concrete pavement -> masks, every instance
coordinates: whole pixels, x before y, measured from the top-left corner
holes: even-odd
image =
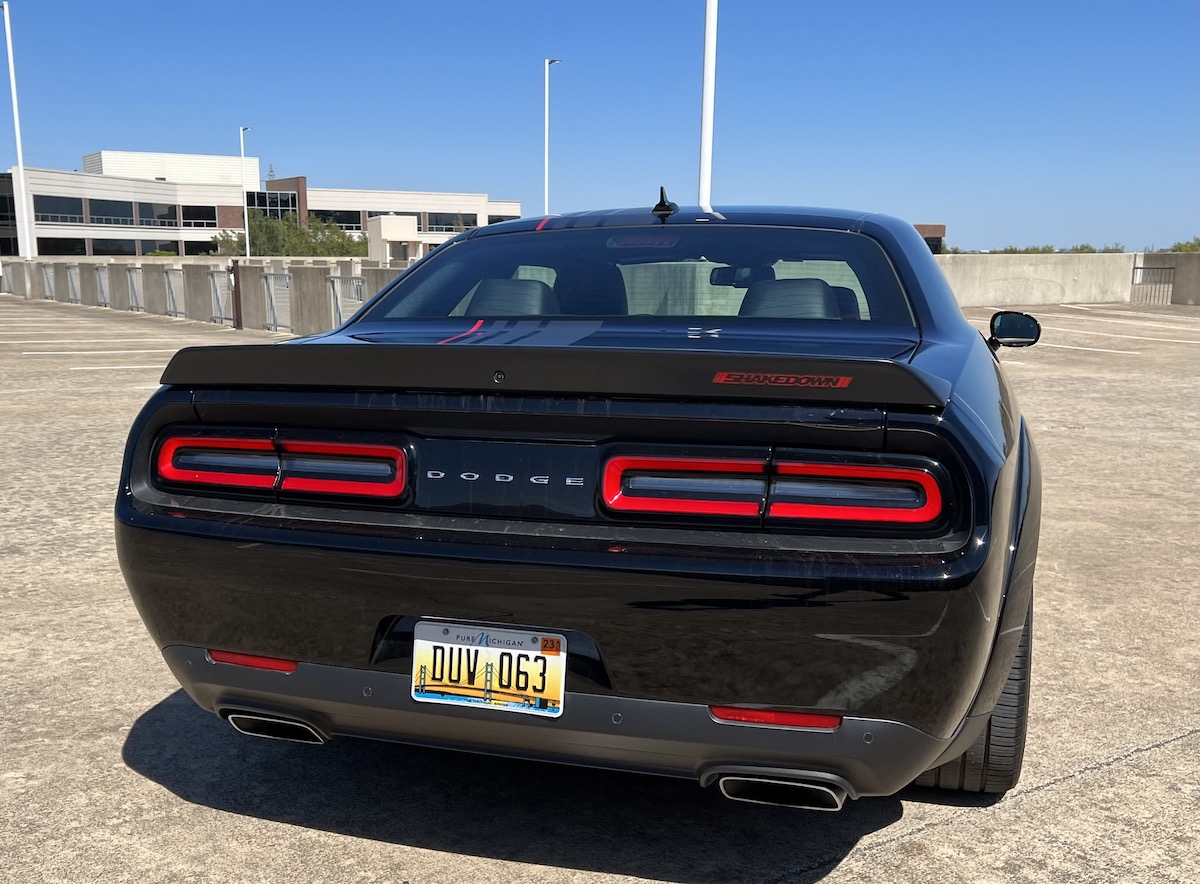
[[[891,798],[854,801],[840,814],[807,813],[726,802],[690,783],[342,740],[317,748],[246,738],[196,708],[174,683],[130,602],[112,550],[112,504],[126,431],[174,349],[191,344],[269,341],[279,335],[0,295],[0,752],[0,881],[523,882],[800,882],[804,881],[1159,882],[1200,880],[1196,856],[1200,793],[1200,571],[1200,308],[1035,307],[1046,330],[1042,344],[1003,353],[1040,451],[1044,475],[1044,522],[1036,592],[1033,702],[1024,775],[1017,789],[1000,801],[910,790]],[[983,325],[990,311],[973,308],[967,314]]]

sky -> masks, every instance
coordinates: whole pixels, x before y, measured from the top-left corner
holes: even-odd
[[[705,0],[343,0],[342,4],[292,0],[210,0],[206,2],[10,0],[25,165],[80,170],[83,155],[100,149],[237,155],[239,126],[251,126],[245,149],[279,177],[306,175],[310,187],[472,192],[521,201],[524,215],[542,214],[545,57],[563,59],[551,69],[551,212],[654,204],[661,184],[680,205],[697,203]],[[713,204],[828,206],[889,213],[915,223],[946,223],[948,244],[965,249],[996,249],[1011,245],[1162,247],[1200,234],[1200,4],[1196,0],[947,2],[724,0],[719,12],[712,182]],[[16,164],[15,141],[6,108],[0,112],[0,168]]]

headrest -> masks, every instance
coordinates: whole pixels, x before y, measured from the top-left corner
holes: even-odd
[[[480,282],[465,312],[466,316],[501,316],[556,315],[560,312],[553,292],[545,283],[537,280],[515,279],[485,279]]]
[[[563,313],[575,315],[613,315],[624,316],[628,314],[628,304],[623,275],[617,266],[608,264],[561,270],[555,280],[554,291]]]
[[[749,286],[739,309],[739,316],[749,316],[798,319],[838,319],[842,316],[833,289],[823,280],[811,278],[799,279],[762,280]]]
[[[860,320],[862,317],[857,295],[852,288],[840,286],[832,287],[842,320]]]

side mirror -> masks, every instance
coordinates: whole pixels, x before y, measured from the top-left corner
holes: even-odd
[[[1001,346],[1018,347],[1030,347],[1040,339],[1041,326],[1035,318],[1027,314],[1013,311],[1000,311],[993,315],[990,325],[991,337],[986,341],[993,352]]]

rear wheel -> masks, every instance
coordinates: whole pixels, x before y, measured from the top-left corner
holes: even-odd
[[[922,774],[914,781],[914,785],[967,792],[1002,793],[1014,788],[1020,776],[1026,735],[1030,685],[1032,610],[1031,606],[1016,655],[1002,693],[985,729],[964,754]]]

